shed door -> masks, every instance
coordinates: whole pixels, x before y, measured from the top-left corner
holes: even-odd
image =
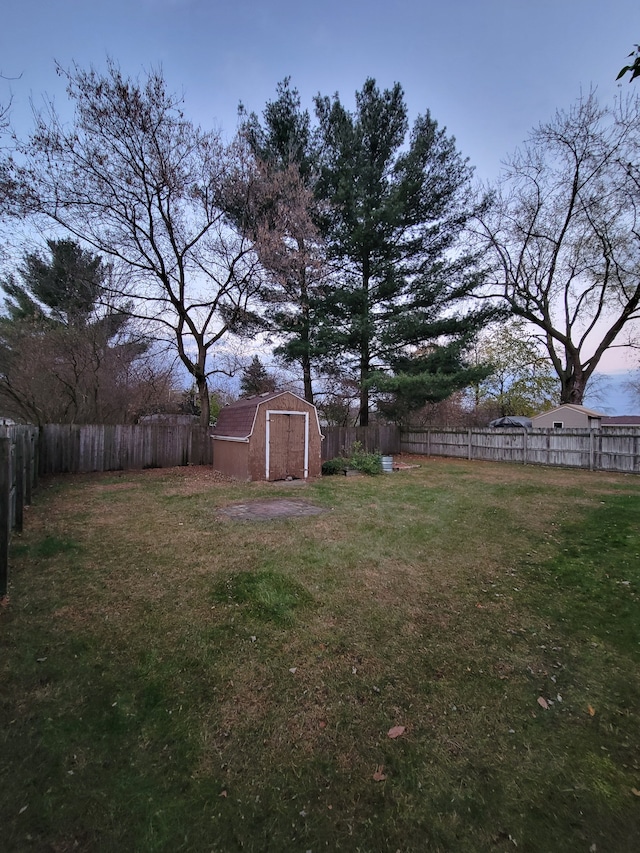
[[[307,477],[308,453],[308,414],[303,412],[291,412],[267,411],[267,443],[266,474],[268,480],[277,480],[292,477],[302,479]]]

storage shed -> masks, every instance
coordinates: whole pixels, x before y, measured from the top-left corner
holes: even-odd
[[[211,433],[213,444],[213,468],[239,480],[262,480],[305,479],[321,475],[321,434],[316,407],[297,395],[286,391],[269,393],[242,399],[223,408]]]

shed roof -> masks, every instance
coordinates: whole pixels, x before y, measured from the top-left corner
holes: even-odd
[[[298,395],[288,391],[280,391],[261,394],[241,399],[224,407],[220,412],[215,426],[211,431],[211,435],[239,438],[249,438],[253,431],[257,409],[261,405],[285,394],[295,397],[310,406],[313,406]]]

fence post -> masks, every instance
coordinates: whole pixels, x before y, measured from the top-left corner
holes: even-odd
[[[10,488],[11,484],[10,461],[10,439],[6,437],[0,437],[0,598],[6,597],[8,588],[8,561],[10,526]]]
[[[468,428],[468,459],[472,461],[472,430]]]
[[[18,432],[15,437],[15,521],[14,525],[16,532],[21,533],[23,529],[23,523],[25,496],[25,470],[24,433]]]
[[[24,501],[27,506],[31,505],[34,482],[34,474],[33,470],[34,462],[34,439],[32,430],[30,428],[24,436],[25,464],[24,462],[25,473],[25,497]]]

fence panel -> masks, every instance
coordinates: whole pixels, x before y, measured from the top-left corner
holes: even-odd
[[[392,425],[373,425],[368,427],[323,427],[322,456],[323,461],[335,458],[349,452],[355,442],[360,442],[367,452],[379,452],[386,455],[400,452],[400,432],[398,428]]]
[[[38,432],[37,428],[30,426],[13,425],[0,427],[0,599],[8,593],[8,553],[11,534],[14,529],[19,532],[22,530],[24,506],[30,503],[32,490],[36,480],[36,470],[34,466],[35,451]]]
[[[105,471],[180,466],[191,464],[210,464],[212,460],[209,430],[198,425],[148,423],[137,425],[46,425],[42,431],[40,458],[40,470],[41,474],[66,473],[83,473]]]
[[[399,445],[404,453],[505,462],[584,468],[594,470],[640,473],[640,427],[605,427],[600,430],[574,429],[493,430],[489,429],[456,430],[434,429],[422,430],[416,429],[403,431]]]

